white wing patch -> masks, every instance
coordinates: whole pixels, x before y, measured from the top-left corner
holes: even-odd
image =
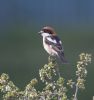
[[[60,41],[59,42],[62,46],[62,42]]]
[[[52,39],[49,37],[46,38],[51,42],[56,43],[57,43],[57,41]]]

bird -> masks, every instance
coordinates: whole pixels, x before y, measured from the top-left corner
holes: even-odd
[[[43,43],[43,46],[46,51],[50,56],[59,58],[63,64],[66,64],[67,63],[67,59],[66,61],[64,54],[64,49],[62,45],[62,42],[55,31],[51,26],[47,26],[43,27],[38,33],[42,36]]]

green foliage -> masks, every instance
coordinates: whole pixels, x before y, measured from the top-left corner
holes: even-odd
[[[44,85],[45,83],[45,86],[42,91],[37,91],[34,86],[37,84],[38,84],[38,80],[36,78],[31,80],[29,84],[26,86],[24,91],[22,91],[17,87],[16,87],[12,81],[10,81],[8,74],[3,73],[0,77],[0,89],[3,94],[3,100],[72,100],[70,99],[68,99],[68,94],[70,90],[66,88],[69,86],[71,90],[72,88],[73,90],[73,95],[71,97],[72,99],[73,100],[77,100],[77,96],[79,88],[80,89],[85,89],[85,79],[87,75],[87,71],[86,67],[91,61],[91,55],[86,53],[85,55],[85,53],[81,53],[80,55],[80,59],[77,63],[76,80],[76,82],[75,82],[71,79],[67,81],[67,83],[65,82],[66,78],[65,80],[61,75],[60,77],[60,72],[58,72],[58,65],[55,59],[54,59],[50,57],[48,59],[48,64],[46,64],[42,67],[43,68],[39,70],[40,79],[43,83]],[[73,88],[75,88],[75,92],[74,90]]]

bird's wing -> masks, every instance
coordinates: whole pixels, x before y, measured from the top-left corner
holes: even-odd
[[[53,37],[50,36],[46,37],[45,42],[50,45],[51,45],[54,50],[58,52],[63,52],[64,50],[62,46],[62,42],[60,40],[57,36]]]
[[[45,40],[46,44],[53,46],[51,47],[58,53],[57,57],[58,56],[62,62],[63,63],[68,63],[66,59],[65,58],[64,54],[64,50],[62,46],[62,42],[60,40],[57,36],[53,37],[48,36],[48,38],[47,36]]]

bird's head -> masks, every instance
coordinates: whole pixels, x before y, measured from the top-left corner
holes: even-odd
[[[41,36],[55,36],[56,34],[53,28],[48,26],[44,27],[43,27],[39,33]]]

